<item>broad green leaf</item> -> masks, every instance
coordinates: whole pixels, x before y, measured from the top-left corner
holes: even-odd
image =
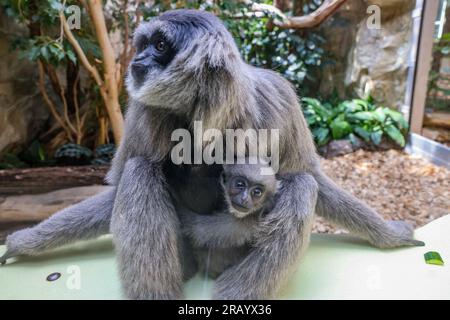
[[[301,99],[303,100],[302,101],[309,105],[314,106],[312,107],[318,108],[322,106],[321,103],[318,99],[305,97]]]
[[[393,125],[389,125],[385,127],[384,130],[390,138],[396,142],[396,143],[402,147],[404,147],[405,143],[405,139],[401,132]]]
[[[44,47],[41,47],[40,51],[41,55],[47,63],[48,62],[50,61],[50,57],[48,48],[46,46],[42,46]]]
[[[339,104],[339,109],[340,109],[346,113],[353,113],[361,111],[363,111],[363,107],[359,104],[358,104],[353,101],[345,101]]]
[[[77,63],[77,59],[73,51],[69,50],[65,52],[67,53],[66,54],[67,58],[75,64]]]
[[[367,142],[371,141],[370,140],[370,132],[369,132],[365,129],[363,127],[357,126],[355,127],[354,128],[354,132],[359,136],[365,140]]]
[[[386,118],[386,115],[383,110],[383,108],[379,107],[373,112],[375,119],[381,123],[385,123],[384,122]]]
[[[403,114],[397,111],[393,110],[389,108],[384,108],[384,110],[385,114],[392,118],[400,129],[406,129],[408,128],[408,124],[403,115]]]
[[[321,146],[327,143],[330,139],[330,130],[327,128],[321,127],[320,127],[313,129],[312,132],[318,146]]]
[[[428,264],[438,265],[443,266],[444,264],[444,262],[439,253],[434,251],[431,251],[424,254],[425,262]]]
[[[361,111],[363,112],[357,112],[353,114],[349,115],[349,117],[359,120],[363,121],[367,121],[374,120],[375,118],[375,116],[373,112],[365,111]]]
[[[360,99],[353,99],[352,102],[359,106],[363,108],[363,110],[368,110],[369,104],[367,101]]]
[[[352,129],[350,125],[347,121],[339,120],[341,119],[335,118],[330,125],[332,132],[333,139],[340,139],[352,132]]]
[[[358,143],[358,141],[356,135],[352,133],[351,132],[348,136],[348,138],[353,145],[357,145]]]
[[[370,138],[373,143],[378,146],[381,142],[382,137],[383,133],[380,129],[379,131],[375,131],[370,134]]]

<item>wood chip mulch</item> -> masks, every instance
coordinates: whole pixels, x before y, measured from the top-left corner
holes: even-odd
[[[322,163],[324,171],[334,180],[345,189],[377,210],[385,219],[410,221],[416,228],[422,226],[435,219],[450,213],[450,171],[443,167],[435,166],[422,158],[394,150],[379,152],[360,151],[331,159],[324,159]],[[314,228],[314,232],[327,233],[341,233],[345,231],[333,226],[317,216]]]

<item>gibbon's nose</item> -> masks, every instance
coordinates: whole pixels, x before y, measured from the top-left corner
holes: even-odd
[[[246,207],[248,203],[248,197],[246,193],[245,194],[241,196],[240,202],[242,206]]]
[[[149,67],[149,65],[140,61],[136,61],[132,63],[131,68],[131,72],[134,79],[138,81],[142,81],[146,75],[148,71]]]

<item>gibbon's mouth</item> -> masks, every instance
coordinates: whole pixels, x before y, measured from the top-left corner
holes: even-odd
[[[246,213],[250,211],[250,209],[240,205],[234,202],[232,202],[232,205],[235,210],[239,212]]]

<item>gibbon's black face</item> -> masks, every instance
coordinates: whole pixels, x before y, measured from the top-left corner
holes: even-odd
[[[210,94],[218,101],[222,101],[224,97],[216,97],[219,91],[216,87],[225,87],[230,79],[228,70],[233,69],[237,64],[242,63],[239,52],[231,35],[220,20],[211,13],[193,10],[174,10],[165,12],[161,15],[139,25],[135,32],[133,42],[136,53],[130,64],[126,81],[129,96],[134,100],[149,106],[155,106],[170,109],[177,113],[190,114],[190,108],[200,101],[204,102],[211,98]],[[217,83],[214,88],[214,79]]]
[[[230,204],[234,210],[236,210],[239,216],[245,216],[262,208],[264,205],[266,198],[266,191],[265,186],[259,183],[251,181],[245,177],[239,176],[235,176],[226,180],[225,184],[226,186],[226,192],[228,193]]]
[[[138,84],[143,82],[149,72],[154,68],[164,68],[172,61],[177,51],[169,39],[162,33],[158,31],[149,36],[142,35],[138,40],[136,47],[136,54],[131,64],[131,73],[133,78]]]

